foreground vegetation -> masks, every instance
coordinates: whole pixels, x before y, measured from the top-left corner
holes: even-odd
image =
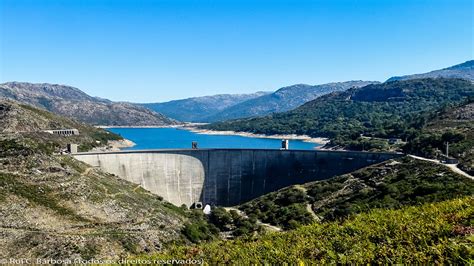
[[[472,225],[474,213],[474,201],[473,197],[470,197],[403,208],[398,210],[391,210],[375,209],[343,221],[334,221],[304,226],[292,231],[281,233],[268,233],[260,237],[241,239],[229,241],[217,241],[190,247],[178,245],[173,246],[167,252],[144,257],[157,259],[186,258],[203,259],[207,264],[228,263],[250,264],[255,263],[296,263],[300,262],[311,263],[402,263],[406,264],[415,263],[444,263],[465,264],[472,263],[474,256],[472,248],[473,242],[473,229]]]

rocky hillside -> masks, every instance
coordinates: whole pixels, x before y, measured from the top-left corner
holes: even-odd
[[[180,121],[191,122],[207,122],[209,117],[213,116],[228,107],[233,106],[242,102],[268,94],[270,92],[258,92],[251,94],[222,94],[210,96],[196,97],[160,103],[153,103],[141,104],[150,109],[163,114],[169,117]]]
[[[396,77],[392,77],[386,81],[405,80],[411,79],[430,78],[457,78],[469,80],[474,81],[474,60],[470,60],[460,64],[439,70],[435,70],[427,73],[402,76]]]
[[[185,218],[175,207],[161,200],[161,198],[115,176],[98,171],[67,156],[54,156],[48,153],[47,142],[38,141],[38,138],[29,136],[9,136],[0,134],[0,227],[1,234],[0,249],[0,258],[48,258],[63,259],[67,258],[96,259],[112,258],[116,259],[133,254],[161,250],[166,242],[174,239],[181,240],[180,229]]]
[[[11,99],[45,109],[54,113],[61,115],[94,125],[121,126],[144,126],[151,125],[156,126],[176,124],[176,121],[168,118],[159,113],[150,110],[146,108],[127,103],[120,103],[94,97],[88,95],[76,88],[63,85],[49,84],[45,83],[41,84],[36,84],[19,82],[0,83],[0,97]]]
[[[120,136],[33,107],[8,100],[0,100],[0,258],[99,259],[116,259],[152,251],[159,251],[170,241],[187,241],[180,231],[187,220],[185,211],[166,202],[159,197],[113,175],[102,172],[76,160],[68,155],[58,155],[58,151],[68,143],[79,143],[83,149],[105,144],[110,140],[118,140]],[[77,128],[80,132],[80,136],[59,136],[41,132],[45,129],[61,129],[63,128]]]
[[[67,143],[75,143],[80,144],[79,148],[84,151],[94,147],[105,146],[111,141],[122,140],[122,137],[108,131],[101,129],[67,118],[59,116],[44,110],[10,100],[4,100],[0,99],[0,134],[10,135],[14,136],[19,134],[38,137],[51,144],[49,147],[54,151],[58,151],[66,146]],[[70,129],[73,128],[78,129],[80,134],[76,136],[70,136],[66,137],[54,135],[43,132],[43,130],[56,129]]]
[[[329,93],[337,91],[343,91],[352,88],[360,87],[378,82],[366,81],[349,81],[347,82],[340,82],[318,85],[312,86],[314,85],[299,84],[286,87],[279,89],[273,93],[265,95],[252,99],[243,102],[229,107],[214,115],[207,118],[209,122],[256,116],[263,116],[272,113],[284,112],[295,108],[307,102]]]

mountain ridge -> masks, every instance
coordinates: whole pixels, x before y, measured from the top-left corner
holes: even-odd
[[[207,96],[193,97],[175,100],[159,103],[149,103],[137,104],[153,110],[180,121],[193,122],[202,122],[208,117],[223,110],[228,107],[253,98],[259,97],[266,94],[269,94],[270,92],[259,91],[254,93],[246,94],[219,94]]]
[[[355,81],[335,82],[317,85],[297,84],[283,87],[270,94],[266,95],[250,100],[241,103],[230,107],[210,118],[209,122],[220,121],[232,119],[251,117],[258,116],[263,116],[272,113],[278,113],[291,110],[307,102],[315,99],[325,94],[337,91],[342,91],[354,87],[359,87],[379,82],[373,81],[366,81],[359,80]]]
[[[441,69],[419,74],[415,74],[400,76],[395,76],[388,79],[387,82],[399,80],[404,80],[426,78],[457,78],[469,80],[474,82],[474,60],[468,60],[466,62],[448,67]]]
[[[177,121],[170,119],[159,113],[153,111],[146,108],[127,103],[119,102],[114,102],[109,100],[91,96],[77,88],[65,85],[44,83],[12,82],[0,83],[0,97],[11,99],[50,111],[57,114],[95,125],[116,126],[160,126],[177,124]]]

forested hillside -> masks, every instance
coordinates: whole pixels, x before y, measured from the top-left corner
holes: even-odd
[[[386,148],[377,146],[371,147],[369,142],[367,146],[361,145],[361,135],[368,137],[411,139],[416,137],[418,131],[423,128],[434,112],[450,106],[460,105],[469,101],[474,95],[474,85],[469,81],[458,79],[442,79],[425,79],[387,82],[382,84],[375,84],[342,92],[338,92],[323,96],[292,111],[270,115],[260,118],[243,119],[214,123],[203,127],[208,129],[241,131],[264,134],[296,134],[331,138],[331,144],[354,149]]]
[[[206,120],[207,122],[220,121],[239,118],[262,116],[272,113],[277,113],[291,110],[307,102],[329,93],[339,91],[343,91],[352,88],[358,88],[370,84],[379,83],[372,81],[347,81],[345,82],[338,82],[316,85],[298,84],[281,88],[274,92],[230,106],[210,117]]]

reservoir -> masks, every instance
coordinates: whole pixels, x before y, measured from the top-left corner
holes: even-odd
[[[232,135],[223,135],[201,134],[178,128],[109,128],[108,130],[118,134],[127,139],[132,141],[137,144],[133,147],[124,149],[127,150],[155,149],[184,149],[191,148],[191,143],[194,141],[198,142],[198,148],[230,148],[253,149],[279,149],[281,146],[281,139],[261,138]],[[312,150],[321,144],[306,142],[299,140],[289,140],[289,148],[296,150]]]

